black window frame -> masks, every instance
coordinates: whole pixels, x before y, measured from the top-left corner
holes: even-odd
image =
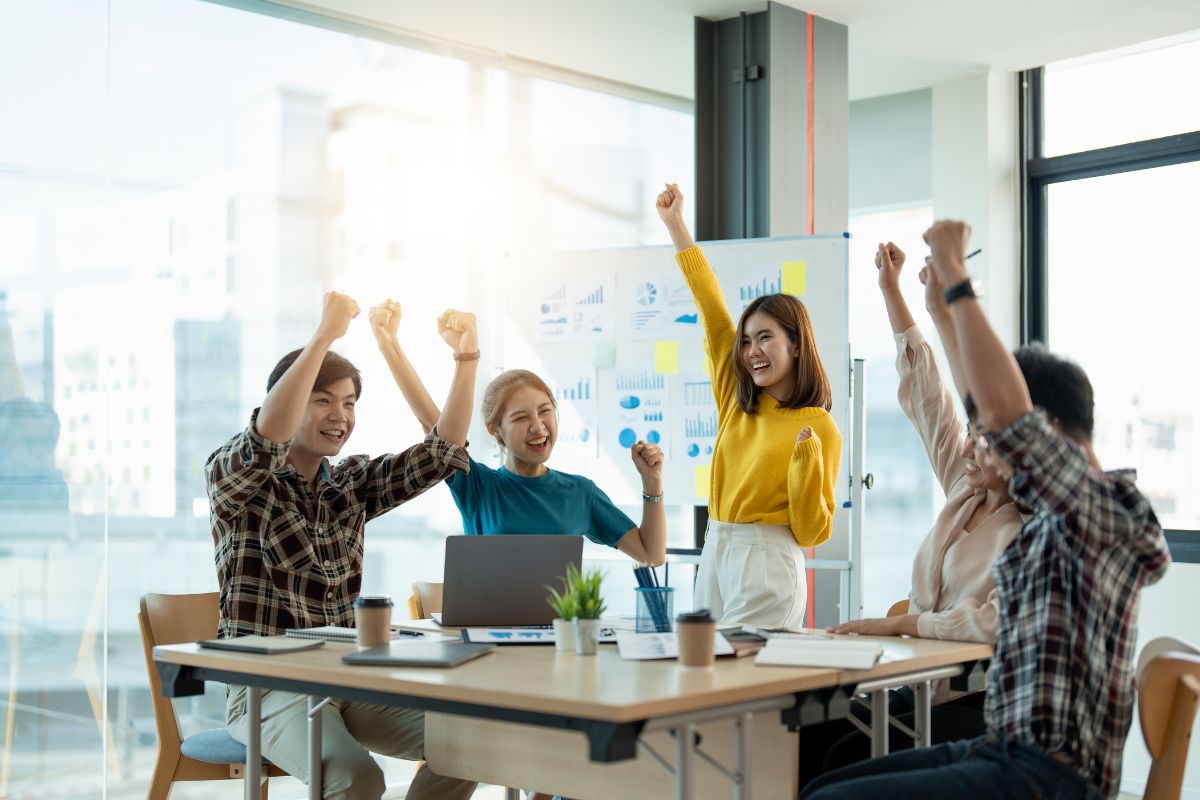
[[[1020,339],[1022,344],[1040,342],[1048,344],[1049,289],[1047,191],[1051,184],[1200,161],[1200,130],[1159,138],[1048,157],[1043,152],[1044,112],[1044,66],[1021,72],[1019,78],[1019,137],[1021,177],[1021,210],[1022,244],[1021,248]],[[1200,563],[1200,529],[1173,529],[1168,539],[1175,561]]]

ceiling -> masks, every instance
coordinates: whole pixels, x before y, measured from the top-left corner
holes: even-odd
[[[857,99],[921,88],[991,68],[1011,71],[1178,35],[1200,35],[1200,0],[867,0],[782,0],[790,5],[847,25],[850,39],[850,96]],[[273,5],[284,5],[389,28],[395,32],[502,56],[543,63],[683,98],[692,97],[693,17],[721,18],[764,9],[767,3],[730,0],[438,0],[273,0]]]

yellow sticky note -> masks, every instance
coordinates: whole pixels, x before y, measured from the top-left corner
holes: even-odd
[[[711,465],[706,464],[694,467],[695,495],[696,499],[702,499],[707,500],[709,496],[709,492]]]
[[[667,341],[656,341],[655,346],[655,372],[661,374],[674,374],[678,373],[679,345],[677,341],[669,340]]]
[[[782,263],[782,293],[803,296],[806,292],[806,261],[791,261]]]

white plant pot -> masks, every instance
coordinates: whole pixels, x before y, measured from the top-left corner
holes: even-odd
[[[557,618],[553,620],[553,629],[555,640],[555,650],[558,652],[574,652],[575,648],[575,621],[561,618]]]
[[[597,651],[597,646],[600,623],[599,619],[577,619],[574,621],[575,627],[575,643],[577,655],[595,655]]]

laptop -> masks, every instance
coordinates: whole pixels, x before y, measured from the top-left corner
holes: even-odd
[[[453,667],[484,655],[495,649],[494,645],[459,642],[397,642],[388,645],[356,651],[343,656],[342,661],[347,664],[358,665],[411,666],[424,667]]]
[[[583,537],[562,535],[467,535],[451,536],[446,539],[442,613],[434,619],[443,625],[459,627],[549,626],[556,615],[547,602],[547,585],[561,590],[560,577],[565,575],[568,564],[582,565]]]

